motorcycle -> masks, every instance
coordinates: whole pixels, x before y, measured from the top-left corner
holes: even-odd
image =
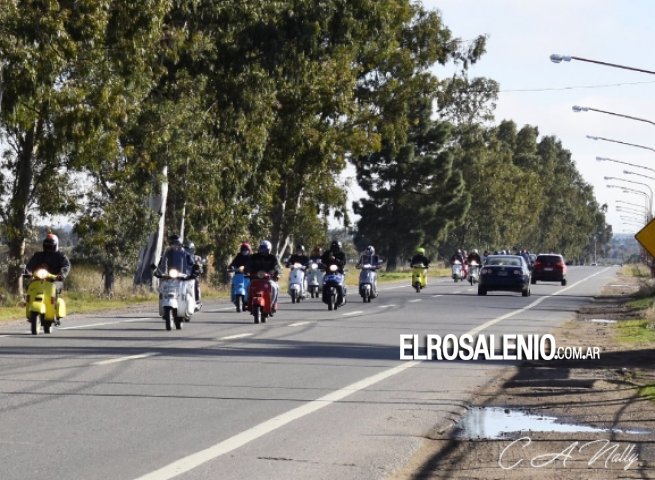
[[[426,286],[427,278],[427,267],[423,264],[411,264],[412,272],[412,286],[418,294]]]
[[[288,293],[291,298],[292,303],[298,303],[305,298],[305,267],[299,263],[295,263],[290,266],[288,285]]]
[[[26,318],[30,322],[32,335],[37,335],[41,325],[45,334],[50,334],[52,325],[60,325],[60,319],[66,316],[66,308],[64,300],[57,295],[55,280],[57,276],[50,273],[44,268],[36,268],[32,274],[24,274],[23,276],[27,278],[31,278],[26,295]]]
[[[323,274],[319,268],[318,262],[311,262],[308,268],[308,272],[306,272],[307,284],[308,290],[311,298],[318,298],[321,286],[323,282]]]
[[[248,296],[249,299],[247,305],[248,309],[251,313],[254,319],[254,324],[265,323],[268,317],[273,315],[277,308],[277,303],[272,305],[272,288],[270,284],[271,275],[263,271],[258,271],[255,278],[251,278]]]
[[[159,315],[164,319],[166,330],[171,330],[174,323],[176,330],[181,329],[183,322],[189,322],[191,318],[196,310],[196,306],[194,289],[195,285],[195,277],[185,274],[176,269],[170,269],[167,273],[163,273],[156,269],[154,275],[160,279],[159,292]]]
[[[480,267],[478,263],[474,260],[470,262],[468,272],[468,279],[471,285],[478,282],[479,280]]]
[[[359,291],[364,303],[370,303],[371,299],[378,297],[377,287],[376,272],[380,267],[369,264],[365,264],[360,267],[361,269],[359,280]]]
[[[463,280],[466,278],[466,274],[463,266],[459,260],[455,260],[452,265],[451,274],[452,277],[456,284],[459,280]]]
[[[244,267],[241,266],[236,270],[231,269],[227,271],[233,274],[231,284],[231,301],[235,305],[237,313],[244,311],[248,301],[248,294],[250,282],[250,278],[245,274]]]
[[[344,284],[345,278],[344,274],[338,272],[338,267],[335,265],[330,265],[324,277],[323,281],[322,298],[323,302],[327,304],[330,311],[334,310],[346,303],[346,288]],[[338,293],[343,290],[343,297]]]

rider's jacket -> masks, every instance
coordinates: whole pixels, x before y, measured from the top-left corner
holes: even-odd
[[[48,252],[42,251],[40,252],[36,252],[28,262],[26,266],[26,271],[31,273],[40,266],[44,266],[51,275],[59,275],[64,278],[69,274],[71,266],[70,262],[66,255],[59,251],[53,252]]]

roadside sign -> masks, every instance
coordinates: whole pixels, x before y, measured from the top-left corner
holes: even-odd
[[[635,233],[635,238],[639,243],[651,256],[655,257],[655,218],[647,224],[636,234]]]

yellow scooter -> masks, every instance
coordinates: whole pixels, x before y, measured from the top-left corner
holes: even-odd
[[[30,274],[24,274],[24,277],[31,278],[26,295],[26,318],[30,322],[32,335],[37,335],[39,331],[39,325],[43,326],[43,331],[47,334],[51,333],[51,328],[53,324],[60,325],[60,319],[66,316],[66,308],[64,300],[57,295],[55,280],[57,276],[50,273],[44,268],[37,268]]]
[[[427,280],[427,267],[423,264],[415,264],[411,265],[412,271],[412,286],[418,294],[426,286]]]

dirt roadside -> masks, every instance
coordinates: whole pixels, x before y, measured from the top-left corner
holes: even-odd
[[[638,395],[638,386],[655,384],[655,349],[653,344],[621,344],[616,340],[615,325],[605,320],[623,321],[636,318],[638,314],[624,305],[628,295],[638,289],[638,280],[634,277],[619,276],[593,303],[579,311],[576,319],[568,322],[553,333],[559,346],[597,346],[601,348],[600,360],[579,360],[527,362],[519,367],[508,369],[488,383],[474,398],[466,415],[468,419],[465,424],[435,428],[410,463],[404,469],[393,476],[393,480],[418,479],[530,479],[551,480],[655,478],[655,401]],[[480,425],[491,428],[512,421],[512,416],[521,432],[508,430],[499,438],[480,438]],[[547,432],[542,426],[544,417],[555,417],[557,422],[575,425],[572,432]],[[533,419],[523,419],[522,413],[534,415]],[[496,420],[484,416],[493,413]]]

